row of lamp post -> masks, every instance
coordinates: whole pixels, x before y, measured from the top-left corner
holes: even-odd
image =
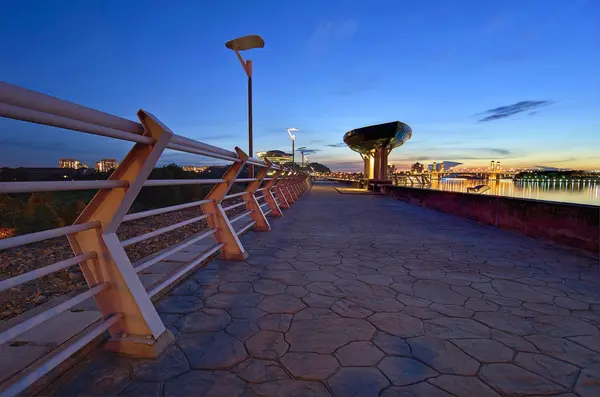
[[[225,44],[227,48],[234,51],[238,58],[247,76],[248,104],[248,145],[249,155],[253,157],[253,122],[252,99],[252,60],[244,60],[240,53],[242,51],[258,48],[264,48],[264,40],[258,35],[248,35],[231,40],[226,43]],[[292,142],[292,168],[295,169],[295,135],[291,132],[296,132],[300,130],[296,128],[286,128]],[[248,169],[249,177],[253,177],[254,173],[253,166],[250,165]]]

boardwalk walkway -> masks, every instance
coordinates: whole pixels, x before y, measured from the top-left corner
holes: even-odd
[[[362,396],[482,397],[503,395],[518,396],[600,396],[600,274],[597,260],[509,232],[378,196],[339,194],[329,185],[317,185],[280,219],[273,220],[271,233],[249,233],[242,238],[250,254],[247,262],[212,262],[164,297],[156,307],[178,340],[157,361],[129,359],[95,351],[44,392],[57,395],[190,396]]]

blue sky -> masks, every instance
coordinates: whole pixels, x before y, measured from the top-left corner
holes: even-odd
[[[316,151],[310,158],[340,170],[360,169],[360,157],[345,147],[336,147],[346,130],[398,119],[412,126],[413,138],[391,154],[391,162],[403,168],[417,161],[459,161],[468,166],[481,166],[498,159],[506,166],[549,166],[600,169],[600,2],[594,0],[488,1],[473,0],[405,1],[269,1],[252,2],[222,1],[31,1],[3,0],[0,21],[0,76],[1,80],[132,119],[140,107],[153,113],[175,132],[225,148],[247,148],[245,76],[233,53],[224,48],[224,42],[240,35],[259,34],[265,39],[266,47],[243,54],[254,61],[254,88],[255,150],[290,149],[285,127],[298,127],[297,144]],[[129,145],[98,137],[0,118],[0,166],[55,166],[60,157],[74,157],[90,163],[104,157],[123,158]],[[167,152],[162,162],[203,163],[207,159]]]

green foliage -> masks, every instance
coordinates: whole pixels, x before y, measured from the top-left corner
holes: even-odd
[[[22,223],[17,226],[17,233],[22,234],[64,226],[64,222],[58,215],[51,203],[48,202],[48,194],[41,195],[33,194],[32,193],[23,209],[23,216]]]

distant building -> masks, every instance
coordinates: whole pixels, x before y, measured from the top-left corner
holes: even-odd
[[[59,162],[59,168],[68,169],[75,169],[88,168],[87,164],[75,159],[60,159]]]
[[[95,169],[99,172],[107,172],[113,169],[116,169],[118,165],[116,159],[103,159],[95,163]]]
[[[424,165],[418,162],[415,162],[411,167],[411,173],[418,174],[419,174],[423,173],[424,169]]]
[[[204,171],[209,168],[207,167],[209,166],[200,166],[186,165],[188,166],[183,166],[183,170],[186,171],[195,172],[199,173]]]
[[[501,165],[500,161],[496,161],[496,162],[492,160],[490,164],[490,171],[493,172],[497,172],[501,170]]]
[[[395,173],[396,171],[396,166],[392,164],[388,164],[387,169],[388,175],[391,175]]]
[[[433,161],[433,164],[428,165],[428,170],[431,172],[442,172],[450,170],[452,168],[462,164],[462,163],[458,162],[448,161],[443,161],[439,163]]]
[[[258,152],[257,154],[260,159],[267,159],[274,163],[280,164],[284,164],[292,161],[292,155],[284,152],[280,150],[271,150],[263,152]]]

